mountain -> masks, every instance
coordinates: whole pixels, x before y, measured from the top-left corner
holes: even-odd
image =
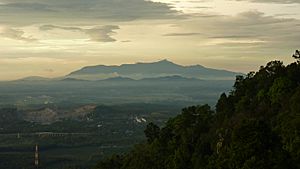
[[[86,81],[88,80],[80,79],[72,78],[68,77],[68,78],[61,79],[60,81],[65,81],[68,82],[66,81],[71,82],[81,82]]]
[[[154,78],[146,78],[140,80],[142,81],[202,81],[201,79],[193,78],[188,78],[177,75],[173,75],[175,76],[166,76]]]
[[[99,82],[135,82],[144,81],[149,82],[166,81],[191,81],[189,82],[196,81],[202,81],[202,80],[194,78],[188,78],[177,75],[172,75],[174,76],[166,76],[150,78],[145,78],[136,80],[131,78],[124,77],[118,76],[120,77],[116,77],[108,78],[103,80],[99,80]]]
[[[113,78],[109,78],[102,80],[99,81],[101,82],[102,81],[113,82],[117,82],[132,81],[136,81],[134,79],[123,77],[111,77]]]
[[[70,73],[67,77],[80,79],[91,80],[98,80],[116,77],[124,77],[139,80],[137,79],[152,78],[164,77],[171,76],[181,76],[187,78],[195,78],[205,80],[231,80],[235,79],[236,75],[240,75],[241,73],[234,72],[223,70],[208,68],[200,65],[184,66],[176,64],[167,60],[161,60],[162,61],[148,63],[125,64],[118,66],[108,66],[104,65],[90,66],[84,67],[81,69]]]
[[[239,73],[207,68],[199,65],[189,66],[183,66],[175,64],[167,60],[162,61],[151,63],[145,63],[127,64],[119,66],[95,66],[85,67],[66,76],[54,78],[30,77],[15,81],[7,82],[0,82],[0,92],[2,96],[0,99],[0,106],[17,103],[20,105],[28,105],[39,104],[43,105],[52,104],[69,104],[78,103],[82,104],[101,103],[106,104],[135,103],[137,102],[150,103],[164,102],[168,104],[176,102],[176,104],[187,105],[197,103],[203,103],[204,100],[213,106],[220,92],[224,91],[228,91],[233,84],[235,76]]]
[[[39,76],[28,76],[30,77],[27,77],[20,79],[14,81],[49,81],[53,79]]]

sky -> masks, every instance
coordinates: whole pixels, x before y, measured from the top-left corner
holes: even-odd
[[[124,63],[151,62],[167,59],[175,63],[183,65],[193,65],[198,64],[208,67],[231,70],[246,73],[257,69],[271,60],[282,60],[286,64],[293,61],[291,56],[295,50],[300,48],[300,0],[0,0],[0,80],[13,80],[28,76],[60,77],[85,66],[90,65],[119,65]]]

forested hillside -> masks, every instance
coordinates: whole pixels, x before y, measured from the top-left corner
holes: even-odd
[[[103,161],[99,162],[95,169],[205,169],[293,169],[300,168],[300,138],[299,134],[300,120],[300,63],[298,59],[297,62],[285,66],[282,62],[278,61],[269,62],[266,66],[262,66],[258,72],[251,72],[245,76],[237,76],[233,89],[230,93],[221,95],[216,106],[215,111],[207,105],[189,107],[183,109],[181,114],[174,118],[170,119],[164,127],[160,128],[156,125],[152,123],[148,124],[145,133],[148,142],[137,145],[132,151],[123,155],[115,155]],[[294,58],[299,59],[299,52],[295,53]]]

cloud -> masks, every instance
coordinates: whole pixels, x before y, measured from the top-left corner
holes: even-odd
[[[40,27],[40,30],[45,31],[53,30],[54,29],[58,29],[70,31],[76,31],[84,33],[89,36],[89,37],[91,41],[102,42],[113,42],[117,40],[111,37],[111,36],[116,33],[114,30],[120,29],[119,26],[115,25],[110,25],[100,26],[89,29],[85,29],[78,27],[57,26],[55,25],[44,25]]]
[[[240,39],[249,40],[250,43],[240,42],[244,45],[248,44],[251,45],[254,43],[259,45],[257,46],[263,50],[270,47],[279,49],[284,47],[289,48],[293,48],[299,44],[299,39],[297,40],[295,39],[300,37],[300,29],[295,29],[295,25],[300,23],[300,21],[296,19],[288,19],[278,18],[271,16],[267,16],[263,13],[256,11],[248,11],[233,17],[227,17],[220,22],[215,25],[219,27],[216,31],[212,31],[215,33],[215,38],[228,39]]]
[[[50,25],[42,25],[44,26],[40,26],[40,30],[45,31],[49,31],[55,29],[59,29],[71,31],[82,31],[84,30],[78,27],[66,27],[62,26]]]
[[[0,8],[2,8],[4,10],[8,11],[13,9],[14,10],[17,12],[25,12],[31,10],[29,11],[36,12],[55,12],[55,11],[51,9],[48,5],[40,3],[32,3],[20,2],[16,2],[14,3],[6,3],[0,4]]]
[[[88,29],[84,30],[85,33],[91,37],[89,38],[93,41],[102,42],[113,42],[117,40],[113,38],[110,36],[116,33],[113,31],[119,29],[119,26],[113,25],[107,25],[102,27],[97,27],[90,29]]]
[[[124,43],[128,43],[133,41],[130,40],[124,40],[120,42]]]
[[[165,3],[154,2],[146,0],[75,0],[6,0],[0,0],[0,22],[4,23],[27,24],[32,24],[37,22],[41,23],[58,22],[80,22],[94,20],[123,21],[129,21],[141,19],[160,19],[177,18],[180,14],[176,11],[172,9],[172,7]]]
[[[44,69],[45,72],[49,72],[50,73],[54,72],[54,70],[50,68]]]
[[[299,28],[300,20],[287,18],[278,18],[275,16],[270,16],[258,11],[248,11],[231,16],[216,16],[212,18],[194,18],[187,20],[178,21],[176,27],[173,27],[169,34],[165,35],[178,35],[173,33],[175,28],[177,33],[189,31],[191,32],[187,42],[184,37],[181,41],[193,44],[197,44],[199,50],[203,55],[208,56],[219,55],[225,58],[239,58],[245,55],[253,57],[253,60],[259,60],[260,57],[274,56],[284,56],[288,53],[290,53],[295,49],[299,48],[300,40],[300,30]],[[202,36],[193,36],[193,33],[198,33]]]
[[[232,17],[230,23],[234,23],[233,22],[240,26],[249,26],[254,25],[252,26],[259,25],[266,25],[279,23],[288,22],[295,19],[289,19],[277,18],[273,16],[269,16],[265,15],[265,13],[259,11],[253,10],[255,11],[249,11],[243,12],[234,17]],[[226,23],[223,24],[227,25]]]
[[[222,35],[218,36],[213,36],[208,38],[215,39],[238,39],[249,38],[253,38],[253,36],[249,35]]]
[[[21,30],[10,28],[5,28],[0,32],[0,36],[7,38],[21,41],[30,42],[35,42],[38,40],[30,36],[25,36],[25,32]]]
[[[235,0],[238,1],[247,1],[251,2],[264,3],[274,3],[283,4],[287,4],[300,3],[300,1],[298,0]]]
[[[171,33],[165,34],[162,36],[192,36],[201,34],[202,33],[191,32],[189,33]]]

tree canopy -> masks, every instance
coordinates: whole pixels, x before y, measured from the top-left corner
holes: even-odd
[[[297,51],[293,57],[298,61],[285,66],[281,61],[272,61],[261,67],[259,71],[255,72],[251,72],[246,76],[238,76],[231,93],[222,93],[214,111],[208,105],[204,105],[188,107],[183,109],[181,114],[169,120],[164,127],[160,128],[151,122],[147,127],[145,133],[148,141],[138,145],[130,152],[124,155],[112,157],[100,162],[94,169],[203,169],[278,169],[293,169],[300,168],[300,137],[299,133],[300,121],[300,74],[299,51]]]

